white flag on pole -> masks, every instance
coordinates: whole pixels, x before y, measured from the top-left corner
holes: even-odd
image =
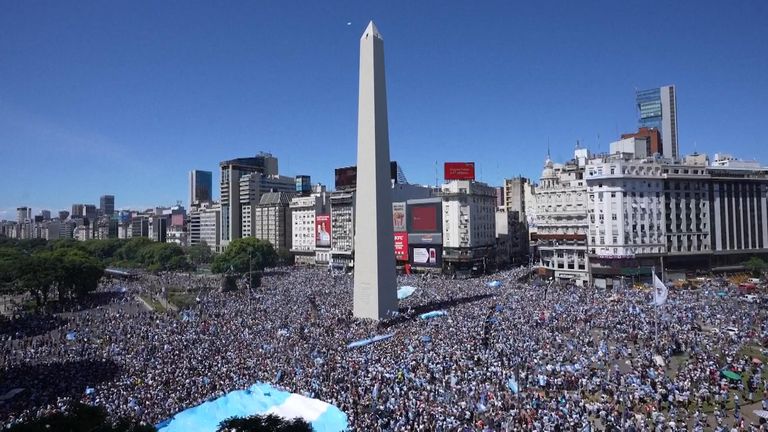
[[[653,302],[656,306],[660,306],[666,303],[668,295],[668,289],[664,283],[656,276],[655,272],[653,272],[653,277],[654,293]]]

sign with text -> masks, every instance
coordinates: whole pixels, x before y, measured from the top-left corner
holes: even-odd
[[[412,265],[416,267],[440,267],[442,264],[442,248],[439,246],[416,246],[412,248]]]
[[[475,180],[475,166],[474,162],[446,162],[444,165],[444,180]]]
[[[401,261],[406,261],[409,259],[408,248],[408,236],[406,232],[394,232],[394,244],[395,254],[396,260]]]

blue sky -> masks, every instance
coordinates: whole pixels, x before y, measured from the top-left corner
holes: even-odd
[[[764,133],[768,112],[768,2],[761,0],[731,2],[607,1],[477,2],[415,1],[239,2],[117,2],[1,1],[0,7],[0,218],[14,218],[17,205],[66,210],[75,202],[97,203],[100,194],[115,194],[117,208],[165,205],[187,200],[187,172],[191,169],[212,170],[217,183],[218,161],[268,151],[278,156],[283,174],[311,174],[313,181],[332,184],[334,167],[355,164],[359,35],[373,18],[385,40],[391,152],[412,182],[435,183],[435,161],[475,161],[480,179],[494,185],[516,174],[538,178],[549,143],[556,162],[569,158],[577,140],[594,151],[607,150],[609,142],[637,127],[633,90],[671,84],[677,85],[681,153],[725,151],[768,164],[768,142]]]

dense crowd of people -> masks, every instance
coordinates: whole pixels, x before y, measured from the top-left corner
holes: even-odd
[[[289,268],[266,272],[260,288],[220,293],[210,279],[173,275],[107,284],[100,291],[116,293],[112,302],[87,310],[57,315],[64,322],[57,328],[29,336],[23,329],[0,335],[0,398],[17,388],[24,391],[0,401],[0,425],[63,409],[73,399],[104,406],[112,416],[130,416],[155,424],[184,409],[260,381],[331,403],[348,415],[350,428],[362,431],[439,431],[746,430],[764,428],[744,407],[761,401],[768,388],[763,363],[744,349],[756,350],[768,328],[760,308],[711,284],[695,290],[674,290],[664,306],[649,305],[649,291],[622,287],[611,290],[524,281],[527,270],[521,268],[481,278],[463,280],[423,275],[399,276],[398,284],[417,287],[414,294],[400,302],[400,313],[388,322],[376,323],[352,318],[352,276],[319,269]],[[195,305],[179,312],[150,312],[136,300],[138,292],[160,293],[169,285],[193,287],[199,294]],[[390,333],[395,336],[360,348],[347,348],[350,342]],[[439,307],[446,315],[421,320],[419,314]]]

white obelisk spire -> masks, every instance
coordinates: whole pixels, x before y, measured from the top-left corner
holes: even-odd
[[[391,184],[386,93],[384,66],[383,40],[372,20],[361,37],[360,46],[358,130],[356,203],[355,208],[355,233],[354,288],[353,313],[355,317],[379,320],[390,316],[397,311],[397,304],[392,208],[392,188]]]

